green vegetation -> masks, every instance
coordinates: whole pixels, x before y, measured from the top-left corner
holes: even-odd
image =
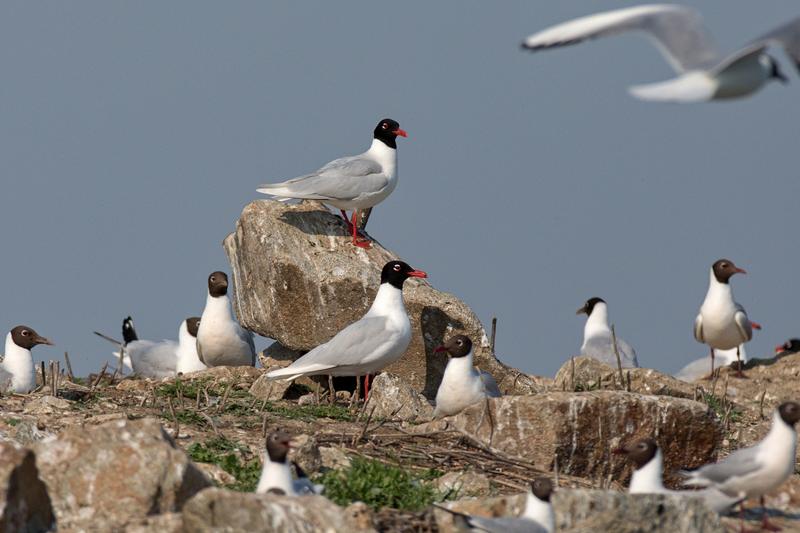
[[[740,421],[743,415],[742,411],[734,406],[733,404],[710,393],[705,393],[703,396],[703,400],[715,413],[720,419],[724,419],[727,413],[729,422],[735,423]]]
[[[353,421],[355,417],[348,408],[340,405],[330,405],[326,404],[318,405],[299,405],[285,406],[277,405],[271,402],[267,402],[264,407],[266,411],[285,418],[300,420],[309,421],[319,418],[329,418],[334,420],[349,421]]]
[[[244,492],[251,492],[255,490],[261,471],[261,465],[257,457],[244,458],[251,453],[246,446],[223,437],[216,437],[208,440],[204,443],[194,443],[188,447],[187,453],[193,461],[207,463],[216,464],[235,478],[236,482],[226,487],[231,489]]]
[[[6,422],[7,424],[13,427],[19,424],[20,420],[19,419],[11,418],[10,418],[6,420]]]
[[[429,470],[420,475],[410,473],[403,469],[376,461],[357,457],[353,459],[350,468],[343,470],[329,471],[315,480],[325,486],[325,496],[339,505],[348,505],[354,501],[362,501],[374,509],[386,507],[403,510],[418,511],[430,506],[434,502],[442,501],[451,495],[442,495],[428,480],[437,478],[442,474],[435,470]]]

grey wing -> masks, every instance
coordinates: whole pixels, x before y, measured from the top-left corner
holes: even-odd
[[[701,378],[707,374],[709,369],[710,361],[708,357],[704,357],[693,361],[685,366],[673,376],[677,379],[688,382],[691,382]]]
[[[734,320],[739,331],[742,336],[746,341],[750,341],[752,338],[752,326],[743,307],[736,303],[737,311],[734,316]]]
[[[492,533],[545,533],[548,531],[542,525],[530,519],[516,518],[488,518],[471,516],[467,518],[467,522],[474,530]]]
[[[387,186],[389,180],[383,173],[383,169],[380,164],[373,160],[358,156],[334,160],[313,173],[276,184],[265,184],[258,187],[259,192],[276,196],[295,198],[325,200],[338,199],[345,200],[355,198],[366,192],[378,192]]]
[[[295,492],[301,495],[322,494],[324,487],[323,485],[317,484],[312,483],[307,477],[304,477],[293,480],[293,487]]]
[[[487,396],[492,397],[501,397],[502,394],[495,380],[491,374],[485,371],[479,371],[479,375],[484,387],[485,392]]]
[[[172,341],[164,341],[157,343],[154,342],[140,350],[131,350],[128,352],[130,357],[134,372],[142,377],[160,378],[172,376],[176,373],[177,356],[176,352],[178,345]],[[135,341],[128,346],[130,346],[135,343],[147,342],[149,341]]]
[[[637,368],[639,367],[637,355],[633,347],[623,339],[617,338],[617,343],[623,368],[624,367],[630,367]]]
[[[240,338],[249,345],[251,353],[251,365],[255,366],[256,353],[254,341],[254,336],[252,332],[243,328],[240,328]]]
[[[523,47],[533,50],[574,44],[585,40],[609,36],[631,31],[644,31],[653,38],[664,57],[677,72],[681,72],[708,67],[718,60],[718,54],[711,38],[703,25],[701,16],[694,9],[673,5],[645,5],[604,12],[576,19],[554,26],[529,37],[523,43]]]
[[[762,466],[758,459],[758,448],[752,447],[738,450],[717,463],[704,466],[692,473],[697,477],[707,480],[715,484],[721,484],[733,477],[738,477],[743,476],[758,470]]]
[[[794,62],[796,67],[800,72],[800,16],[783,25],[772,30],[754,41],[753,46],[776,44],[782,47]]]
[[[616,368],[617,364],[615,355],[612,344],[612,339],[610,335],[606,336],[605,335],[592,337],[586,341],[580,355],[591,357]],[[638,363],[636,359],[635,354],[630,346],[623,342],[618,337],[617,342],[617,348],[619,352],[621,365],[626,368],[638,367]],[[624,350],[627,346],[627,352]]]
[[[378,350],[389,340],[386,335],[387,319],[383,317],[365,317],[343,329],[328,342],[317,347],[301,357],[284,370],[291,369],[301,371],[303,366],[312,365],[351,366],[363,364],[364,358]]]
[[[703,343],[705,342],[704,339],[702,320],[702,314],[698,314],[695,320],[694,325],[694,336],[697,341]]]

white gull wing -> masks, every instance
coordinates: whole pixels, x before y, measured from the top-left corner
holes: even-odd
[[[697,315],[694,324],[694,337],[698,342],[705,343],[703,332],[702,313]]]
[[[712,100],[716,94],[720,85],[718,81],[707,72],[697,70],[682,75],[676,78],[660,82],[632,86],[628,88],[629,93],[640,100],[651,101],[684,103],[703,102]]]
[[[383,173],[383,167],[376,161],[363,155],[342,158],[332,161],[313,173],[292,179],[281,183],[261,185],[257,190],[262,193],[284,198],[327,200],[351,200],[365,193],[374,193],[382,190],[389,184],[389,177]]]
[[[178,343],[167,340],[159,342],[144,340],[137,340],[127,344],[125,349],[131,360],[134,373],[143,377],[158,378],[170,377],[175,375],[176,371]]]
[[[343,329],[328,342],[318,346],[292,363],[286,368],[270,372],[266,375],[272,379],[280,378],[287,379],[294,379],[302,375],[327,374],[329,370],[337,368],[344,372],[354,372],[346,375],[362,375],[368,373],[359,371],[359,368],[373,361],[383,353],[396,340],[387,328],[389,321],[386,317],[376,316],[363,318]]]
[[[751,447],[738,450],[719,462],[707,465],[693,471],[682,473],[688,478],[685,484],[690,485],[708,486],[709,485],[721,485],[732,478],[745,476],[754,472],[762,468],[763,464],[758,458],[759,450],[758,445]]]
[[[642,31],[651,36],[662,54],[676,72],[680,73],[693,70],[708,68],[718,61],[719,56],[711,38],[702,23],[702,19],[697,11],[683,6],[663,4],[652,4],[632,7],[604,12],[575,19],[549,28],[528,37],[523,43],[524,48],[535,50],[574,44],[590,39],[620,34],[631,31]]]
[[[734,316],[734,320],[736,324],[737,328],[742,336],[744,341],[750,341],[752,338],[752,325],[747,316],[742,306],[738,304],[736,304],[738,310],[737,311]]]
[[[617,364],[612,342],[612,336],[608,334],[595,335],[586,340],[585,344],[581,351],[581,355],[594,358],[616,368]],[[617,347],[620,357],[620,361],[623,368],[635,368],[639,367],[638,361],[635,350],[625,341],[617,336]]]
[[[547,533],[547,529],[536,521],[526,518],[490,518],[470,516],[465,519],[473,531],[481,531],[491,533]]]

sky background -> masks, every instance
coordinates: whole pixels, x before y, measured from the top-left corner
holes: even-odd
[[[256,185],[304,174],[334,158],[363,151],[379,118],[394,117],[410,135],[399,141],[400,185],[370,218],[369,232],[415,267],[428,271],[432,285],[464,299],[488,326],[493,314],[499,318],[497,351],[502,360],[531,373],[550,375],[580,347],[584,319],[574,312],[591,295],[606,298],[619,335],[636,347],[641,365],[671,372],[707,352],[692,337],[692,323],[705,294],[711,262],[725,255],[751,274],[734,278],[735,296],[764,328],[747,348],[751,356],[765,355],[790,336],[799,336],[798,153],[800,138],[800,81],[782,52],[776,52],[792,82],[789,86],[773,84],[745,101],[684,106],[638,102],[626,94],[626,86],[670,78],[672,73],[655,48],[638,34],[537,54],[520,51],[519,42],[530,33],[573,17],[632,4],[619,2],[466,1],[344,2],[126,2],[105,0],[63,3],[3,2],[0,6],[0,150],[3,194],[0,198],[0,273],[3,283],[0,329],[26,323],[58,344],[34,350],[34,360],[58,359],[68,349],[77,374],[97,371],[111,347],[91,333],[96,329],[118,336],[122,317],[133,315],[141,338],[176,338],[180,320],[203,311],[208,272],[230,269],[221,245],[246,203],[257,198]],[[730,51],[799,13],[796,0],[696,3],[723,51]]]

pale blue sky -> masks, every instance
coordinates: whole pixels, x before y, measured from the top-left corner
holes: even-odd
[[[798,334],[797,227],[800,81],[782,52],[777,54],[793,83],[772,85],[746,101],[688,106],[647,104],[628,97],[626,86],[670,78],[670,69],[646,39],[631,35],[534,55],[518,49],[525,35],[568,18],[624,5],[619,2],[456,1],[420,2],[103,2],[4,2],[0,7],[0,148],[3,192],[0,202],[3,292],[2,329],[25,323],[57,341],[57,348],[37,347],[35,360],[58,358],[68,349],[78,374],[98,369],[111,347],[91,334],[96,328],[118,336],[121,319],[131,313],[143,338],[175,338],[180,320],[202,311],[207,273],[229,267],[220,244],[259,183],[293,177],[337,157],[364,150],[377,120],[389,115],[411,135],[399,141],[400,183],[393,195],[374,212],[369,231],[415,267],[427,270],[434,285],[464,299],[487,324],[493,314],[499,316],[498,351],[503,360],[528,372],[551,375],[580,345],[583,321],[573,313],[590,295],[606,298],[619,333],[637,348],[642,365],[670,371],[707,352],[691,337],[692,322],[706,290],[709,265],[727,255],[751,274],[734,279],[736,297],[764,327],[748,348],[751,355],[765,354],[787,337]],[[799,13],[796,1],[738,1],[698,4],[723,50],[731,50]]]

